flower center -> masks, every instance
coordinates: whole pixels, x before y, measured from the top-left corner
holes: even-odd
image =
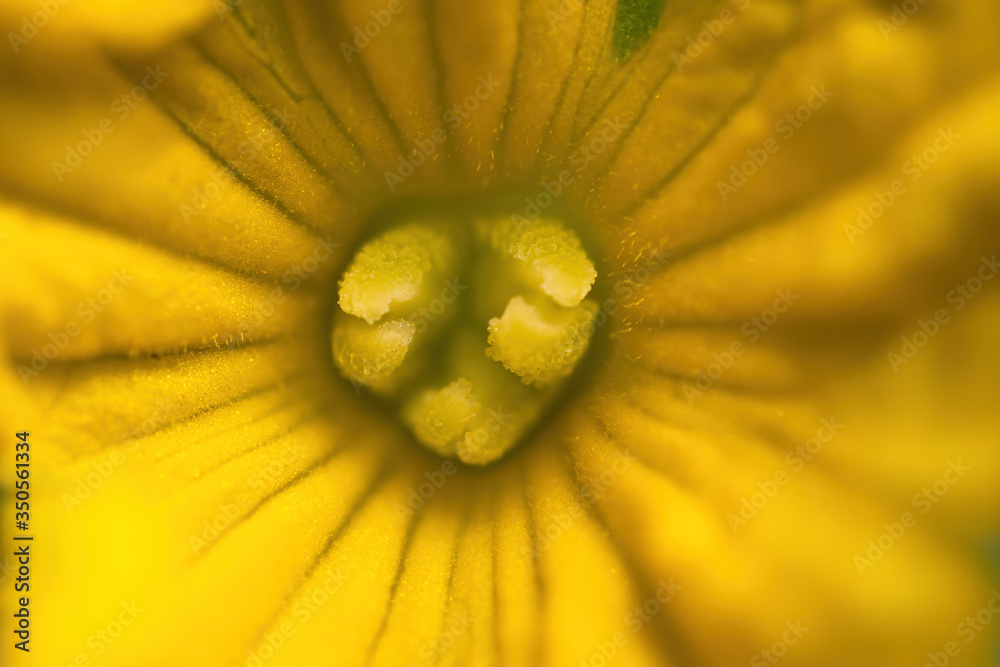
[[[587,349],[594,330],[595,301],[588,296],[598,275],[577,234],[559,217],[528,218],[518,214],[452,215],[401,215],[361,247],[349,263],[339,283],[338,304],[333,321],[333,359],[345,378],[381,397],[421,443],[441,455],[479,466],[494,462],[515,446],[549,409]]]

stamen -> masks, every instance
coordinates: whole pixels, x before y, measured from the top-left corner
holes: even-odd
[[[471,465],[487,465],[514,447],[549,407],[589,346],[597,304],[587,297],[597,274],[577,235],[553,218],[534,221],[513,217],[476,220],[477,239],[469,239],[467,221],[404,224],[391,228],[364,245],[349,265],[339,286],[339,311],[333,320],[333,359],[346,377],[385,398],[421,444],[443,456],[455,457]]]
[[[408,305],[431,298],[427,290],[446,276],[454,264],[454,247],[448,235],[431,225],[411,224],[390,230],[363,246],[346,271],[340,285],[338,304],[344,312],[363,319],[371,325],[388,313],[393,304]]]
[[[466,378],[460,378],[440,389],[428,389],[419,394],[409,402],[405,410],[405,419],[421,442],[444,456],[454,456],[457,442],[467,431],[472,420],[483,408],[474,396],[471,383]]]
[[[402,365],[405,356],[414,337],[416,327],[414,323],[401,319],[392,320],[376,325],[371,325],[352,318],[345,318],[337,324],[334,339],[334,359],[343,374],[349,379],[359,384],[373,386],[380,384]]]
[[[525,384],[544,386],[569,374],[589,345],[591,320],[598,307],[592,300],[586,300],[572,308],[561,308],[544,299],[533,298],[530,303],[521,296],[516,296],[509,301],[502,317],[490,319],[487,355],[503,364],[505,368],[518,375]]]
[[[508,217],[492,224],[486,223],[485,231],[493,248],[505,254],[515,261],[527,285],[545,293],[562,306],[575,306],[587,295],[596,280],[596,269],[585,253],[578,237],[559,222],[549,219],[530,220],[522,217]]]

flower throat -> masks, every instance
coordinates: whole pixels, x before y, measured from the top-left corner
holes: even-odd
[[[585,353],[595,330],[594,317],[599,307],[590,294],[598,274],[578,235],[558,215],[529,217],[515,213],[464,214],[410,213],[393,214],[389,223],[359,248],[341,277],[332,327],[333,359],[344,378],[380,397],[423,445],[441,455],[475,465],[488,465],[512,449],[552,406]]]

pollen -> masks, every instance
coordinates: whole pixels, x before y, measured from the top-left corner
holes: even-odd
[[[598,306],[589,296],[598,274],[578,235],[559,219],[510,216],[409,220],[387,228],[362,246],[350,261],[340,281],[332,329],[333,360],[345,378],[382,398],[419,443],[440,455],[475,465],[491,464],[517,445],[553,404],[586,353],[595,329],[593,322]]]
[[[448,269],[453,261],[454,248],[448,236],[431,225],[412,224],[391,230],[364,246],[354,258],[344,275],[340,285],[338,304],[345,313],[357,316],[371,325],[388,313],[391,307],[404,305],[422,298],[421,289],[441,280],[440,272]]]
[[[535,296],[530,303],[521,295],[510,299],[502,316],[490,320],[488,326],[488,347],[486,352],[489,357],[502,363],[505,368],[519,376],[524,383],[543,386],[570,374],[587,347],[596,305],[589,300],[571,308],[559,307]]]

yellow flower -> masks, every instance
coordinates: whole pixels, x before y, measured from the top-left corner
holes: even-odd
[[[404,665],[987,665],[996,654],[998,591],[994,550],[1000,505],[998,224],[1000,209],[1000,6],[989,0],[620,0],[462,0],[216,1],[137,9],[115,1],[21,1],[4,4],[0,18],[10,50],[0,63],[0,221],[2,348],[4,665]],[[591,349],[578,363],[575,338],[558,370],[525,352],[523,323],[548,311],[530,298],[491,320],[489,362],[537,385],[556,377],[566,388],[507,445],[472,464],[436,419],[463,419],[476,379],[407,409],[387,405],[335,360],[330,327],[350,264],[390,219],[408,220],[427,210],[560,219],[558,249],[587,249],[573,270],[594,283]],[[528,256],[502,227],[485,227],[495,250]],[[507,285],[488,270],[472,303],[488,302],[487,284]],[[402,323],[362,353],[411,335]],[[443,458],[420,445],[439,437]]]

